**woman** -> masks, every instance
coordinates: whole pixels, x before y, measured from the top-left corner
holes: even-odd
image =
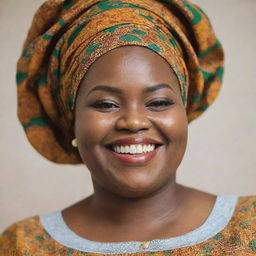
[[[137,0],[115,1],[79,0],[69,1],[47,1],[37,12],[25,43],[23,52],[18,64],[17,80],[19,105],[18,114],[29,140],[36,150],[50,160],[59,163],[84,163],[90,171],[94,188],[93,195],[63,210],[43,216],[36,216],[13,224],[0,236],[0,255],[66,255],[103,254],[208,255],[256,255],[255,220],[256,197],[218,196],[179,185],[175,181],[176,172],[186,149],[188,123],[203,113],[214,100],[219,92],[223,71],[223,53],[221,45],[217,39],[205,14],[196,6],[185,0],[141,1]]]

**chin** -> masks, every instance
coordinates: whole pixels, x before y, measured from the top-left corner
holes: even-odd
[[[137,188],[126,186],[128,187],[122,187],[122,189],[118,190],[112,190],[111,192],[120,197],[133,199],[136,198],[138,199],[146,196],[149,195],[153,194],[155,191],[154,189],[147,187],[135,187]]]
[[[112,183],[112,184],[107,187],[105,185],[105,189],[109,190],[112,193],[119,196],[127,198],[137,198],[144,197],[151,194],[155,193],[165,186],[166,182],[163,181],[165,180],[160,180],[156,181],[152,176],[147,175],[147,177],[144,176],[146,175],[136,175],[136,177],[129,177],[128,179],[120,180],[116,180],[115,184]]]

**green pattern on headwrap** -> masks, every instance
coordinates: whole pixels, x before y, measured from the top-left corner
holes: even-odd
[[[58,84],[57,86],[59,86],[55,88],[52,92],[53,96],[55,97],[59,95],[61,88]]]
[[[134,42],[132,41],[142,42],[142,41],[139,37],[132,35],[126,34],[128,35],[124,35],[118,38],[121,40],[127,42]]]
[[[41,37],[43,38],[41,39],[50,40],[53,38],[53,35],[45,34]]]
[[[197,108],[198,111],[206,111],[208,109],[209,105],[210,104],[206,104]]]
[[[79,34],[87,24],[85,23],[83,24],[76,27],[76,28],[71,35],[68,40],[68,47],[70,46]]]
[[[129,33],[131,33],[140,35],[144,35],[148,34],[144,31],[138,29],[134,29],[134,30]]]
[[[139,15],[145,18],[153,23],[155,23],[153,18],[150,16],[142,14]]]
[[[86,50],[86,54],[90,54],[93,53],[96,49],[97,51],[97,48],[101,45],[99,44],[92,44],[88,46]]]
[[[148,48],[156,52],[159,52],[161,49],[155,44],[150,44],[146,46],[148,47]]]
[[[84,64],[88,61],[88,58],[86,57],[82,59],[81,63]]]
[[[62,27],[66,25],[66,23],[63,19],[59,19],[58,23],[59,23],[61,27],[62,25]]]
[[[53,54],[52,54],[55,58],[59,58],[60,56],[60,49],[59,48],[55,48],[53,51]]]
[[[32,119],[31,120],[31,121],[25,124],[23,124],[23,126],[24,130],[28,129],[30,127],[35,125],[40,126],[48,126],[48,124],[46,120],[42,117],[36,117]]]
[[[109,28],[103,30],[103,32],[107,32],[114,33],[116,30],[117,29],[121,27],[127,26],[127,24],[117,24],[119,25],[115,25]]]
[[[25,49],[22,54],[22,57],[27,58],[31,58],[31,54],[29,53],[28,49]]]
[[[28,73],[26,72],[17,72],[16,77],[16,81],[17,85],[18,85],[24,81],[28,76]]]
[[[215,77],[215,74],[202,70],[202,72],[204,79],[206,82],[206,83],[210,83],[214,81]]]
[[[166,36],[156,25],[155,28],[157,32],[159,38],[164,42],[168,41],[167,40]]]
[[[69,93],[66,104],[67,104],[67,108],[71,110],[73,105],[75,95],[73,91],[72,93]]]
[[[123,2],[109,1],[105,1],[103,2],[99,2],[97,5],[98,8],[104,11],[107,11],[112,9],[125,7],[128,8],[141,8],[135,5]],[[143,9],[142,7],[141,9]]]
[[[53,76],[60,77],[61,75],[61,70],[58,68],[56,68],[52,73]]]
[[[47,80],[47,73],[43,73],[40,77],[40,78],[38,82],[38,86],[40,86],[46,84]]]
[[[204,51],[200,53],[199,54],[199,59],[201,59],[205,57],[206,55],[210,53],[214,50],[220,47],[221,45],[219,41],[217,40],[214,45],[210,47]]]
[[[216,74],[218,78],[222,81],[223,80],[224,68],[225,67],[219,67],[218,69],[217,67],[217,71]]]
[[[31,53],[32,54],[34,50],[34,43],[30,43],[27,48],[24,49],[22,53],[22,57],[27,58],[31,58],[32,57]]]
[[[182,0],[184,7],[186,7],[193,15],[194,16],[192,21],[191,22],[191,23],[193,26],[198,24],[201,20],[202,19],[202,15],[199,13],[201,12],[199,12],[189,4],[187,2],[183,1]]]
[[[72,0],[66,0],[64,3],[63,8],[66,10],[70,9],[73,5],[73,4]]]
[[[177,49],[177,45],[174,38],[172,36],[169,40],[169,41],[173,46],[176,50]]]
[[[203,95],[202,93],[195,95],[192,97],[192,101],[195,102],[200,102],[201,99]]]
[[[212,83],[215,79],[217,76],[221,81],[223,78],[224,68],[222,67],[218,67],[216,71],[216,73],[213,73],[205,71],[201,69],[201,71],[203,75],[204,79],[206,82],[206,84]]]

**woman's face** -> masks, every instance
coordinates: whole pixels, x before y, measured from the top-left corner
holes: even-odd
[[[175,174],[184,154],[187,141],[187,120],[185,108],[181,98],[178,80],[169,65],[162,57],[145,47],[133,46],[125,46],[110,51],[96,60],[89,69],[80,85],[76,102],[75,115],[75,133],[78,143],[78,148],[82,159],[90,171],[95,189],[99,188],[126,197],[137,197],[158,191],[175,180]],[[140,153],[147,148],[151,152]],[[128,153],[120,153],[120,150],[127,150]]]

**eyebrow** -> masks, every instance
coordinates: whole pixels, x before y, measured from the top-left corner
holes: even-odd
[[[116,94],[122,94],[122,91],[120,89],[113,87],[104,85],[100,85],[93,88],[93,89],[88,92],[87,96],[93,92],[96,91],[103,91],[110,92]]]
[[[150,87],[145,88],[144,91],[146,93],[152,92],[157,90],[166,88],[170,89],[175,93],[176,93],[174,89],[169,85],[164,83],[160,83],[162,84],[158,84]]]
[[[112,93],[117,94],[122,94],[122,90],[121,90],[117,88],[105,85],[100,85],[93,88],[93,89],[88,92],[87,97],[90,94],[95,91],[103,91]],[[148,93],[153,92],[157,90],[166,88],[170,89],[176,94],[178,93],[169,85],[164,83],[160,83],[162,84],[159,84],[145,88],[143,91],[144,93]]]

